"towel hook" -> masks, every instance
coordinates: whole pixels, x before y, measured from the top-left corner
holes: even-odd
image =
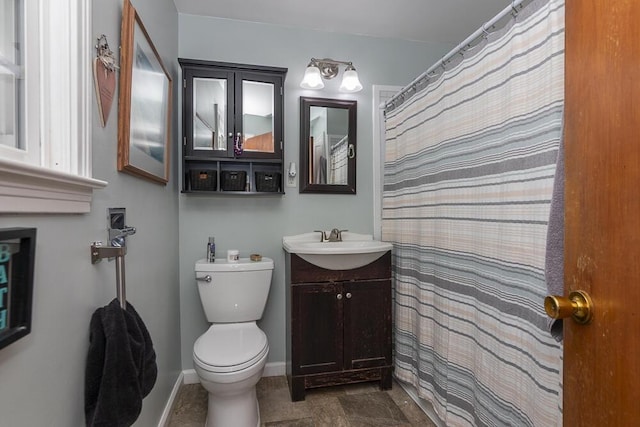
[[[91,263],[94,264],[98,263],[102,258],[111,258],[115,257],[116,273],[116,292],[118,300],[122,309],[126,309],[126,291],[125,268],[124,258],[127,250],[125,246],[103,246],[101,242],[97,241],[92,243],[90,247],[91,259]]]

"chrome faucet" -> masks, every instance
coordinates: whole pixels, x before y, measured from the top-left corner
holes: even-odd
[[[330,242],[342,241],[342,239],[341,232],[343,231],[336,228],[333,228],[331,231],[329,236],[327,240]]]
[[[321,233],[321,242],[338,242],[342,241],[342,235],[341,233],[349,230],[340,230],[336,228],[333,228],[330,232],[328,236],[327,237],[326,231],[319,230],[315,230],[313,231]]]

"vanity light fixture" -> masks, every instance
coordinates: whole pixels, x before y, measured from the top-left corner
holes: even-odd
[[[329,80],[337,76],[339,69],[339,65],[345,65],[345,70],[341,84],[339,88],[340,92],[347,92],[351,93],[360,91],[363,87],[359,80],[356,70],[351,62],[343,61],[339,61],[327,58],[320,59],[312,58],[306,69],[301,85],[300,83],[301,88],[318,90],[324,87],[323,78]]]

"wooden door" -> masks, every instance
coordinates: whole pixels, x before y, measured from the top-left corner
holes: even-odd
[[[333,283],[318,283],[292,285],[292,375],[303,375],[327,372],[341,371],[343,367],[343,314],[342,291],[341,285]]]
[[[564,426],[638,426],[640,415],[640,82],[640,0],[566,0],[566,46],[565,177],[565,295],[572,290],[584,289],[591,295],[595,309],[593,321],[584,327],[568,319],[564,321]]]
[[[345,369],[356,369],[378,367],[391,365],[391,280],[373,280],[367,281],[344,282],[344,357]]]

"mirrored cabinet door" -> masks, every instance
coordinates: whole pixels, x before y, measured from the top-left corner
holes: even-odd
[[[242,80],[242,123],[244,147],[244,151],[252,151],[274,153],[274,148],[273,95],[274,89],[271,83],[256,82]]]
[[[193,83],[193,107],[194,111],[193,120],[192,148],[194,151],[203,150],[208,151],[217,150],[226,152],[227,148],[227,125],[226,121],[227,113],[227,79],[194,78]]]
[[[309,162],[309,184],[348,185],[349,136],[349,111],[344,108],[333,108],[321,106],[310,106]]]
[[[187,70],[185,74],[185,105],[187,112],[185,116],[185,151],[187,155],[199,157],[227,157],[232,154],[233,130],[233,99],[234,77],[232,73],[210,70]],[[231,107],[231,114],[228,113]]]
[[[236,75],[236,132],[240,132],[241,144],[242,154],[237,157],[267,158],[280,158],[282,149],[282,105],[281,80],[280,76],[270,76],[244,72]]]
[[[356,141],[357,119],[357,102],[353,100],[300,97],[300,104],[301,121],[300,126],[301,133],[300,142],[300,193],[333,193],[356,194]]]

